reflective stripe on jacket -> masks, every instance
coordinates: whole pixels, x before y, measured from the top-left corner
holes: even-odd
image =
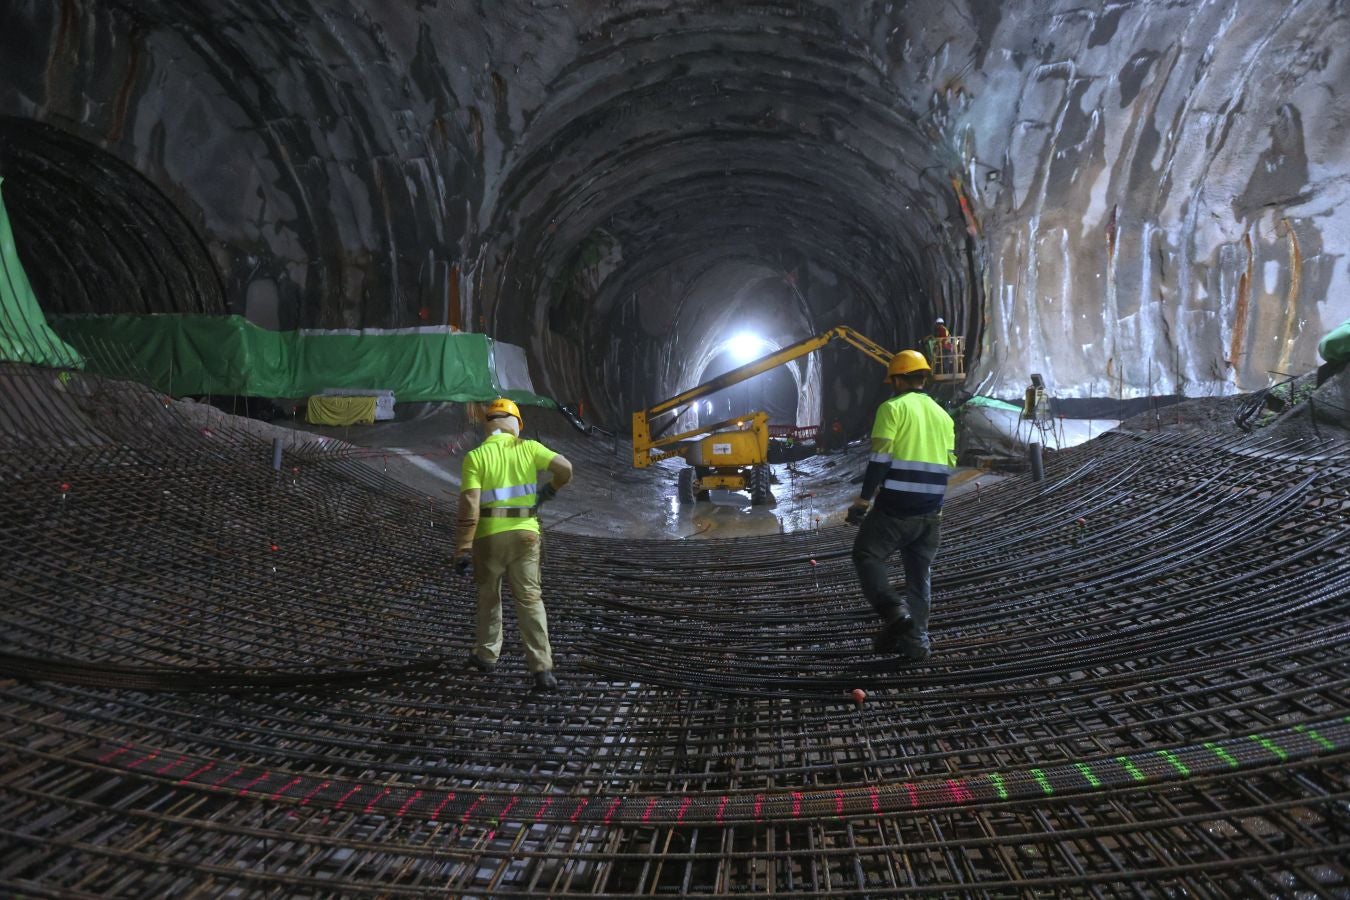
[[[873,453],[870,461],[889,463],[889,469],[878,493],[877,503],[881,510],[893,515],[913,515],[935,512],[941,508],[948,480],[954,467],[954,424],[950,416],[923,391],[912,391],[885,401],[878,410],[872,432]]]
[[[512,515],[490,512],[495,509],[528,509],[535,506],[539,470],[545,470],[556,454],[537,441],[521,439],[506,432],[496,432],[467,454],[462,467],[461,489],[466,490],[476,488],[480,490],[480,516],[475,532],[475,538],[512,530],[539,530],[538,519],[526,513]]]

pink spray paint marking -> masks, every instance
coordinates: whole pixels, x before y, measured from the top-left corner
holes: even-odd
[[[608,825],[610,824],[616,811],[622,802],[622,798],[617,798],[612,801],[605,814],[603,820],[603,824]]]
[[[135,761],[128,766],[128,770],[134,769],[145,763],[153,760],[159,755],[159,751],[154,751],[149,754]]]
[[[682,800],[681,804],[677,813],[676,819],[677,823],[682,822],[688,808],[692,802],[692,798],[685,796]]]
[[[391,792],[390,788],[385,788],[382,793],[381,793],[370,801],[363,810],[363,814],[369,814],[372,810],[384,797],[388,796]]]
[[[197,776],[203,774],[216,766],[217,762],[210,762],[185,776],[177,782],[180,785],[185,785]]]
[[[422,790],[417,790],[399,809],[396,814],[399,818],[405,816],[408,810],[422,795]]]
[[[657,804],[657,798],[653,796],[649,800],[645,809],[640,820],[644,823],[648,822]]]
[[[581,798],[581,799],[575,810],[568,821],[575,823],[578,819],[585,808],[588,804],[589,800],[588,798]]]
[[[793,791],[792,794],[792,814],[794,818],[801,818],[802,793]]]
[[[474,799],[472,804],[467,808],[460,818],[461,823],[466,823],[469,821],[470,817],[482,801],[482,797],[480,796]]]
[[[362,785],[357,785],[344,794],[334,806],[334,811],[340,811],[343,807],[348,799],[362,790]]]
[[[131,747],[128,745],[120,748],[99,758],[98,762],[101,764],[105,764],[122,755],[130,751]]]
[[[293,787],[300,783],[304,779],[300,776],[297,776],[290,781],[271,795],[270,799],[274,801],[279,800],[282,795]]]
[[[300,805],[304,806],[308,805],[314,796],[328,787],[332,783],[326,780],[311,790],[301,801]]]
[[[429,821],[433,822],[437,822],[440,814],[442,810],[446,805],[454,800],[456,796],[454,792],[450,792],[437,806],[430,817]]]
[[[719,805],[716,814],[716,820],[720,825],[724,820],[724,813],[730,798],[724,795],[720,799]]]
[[[244,771],[243,766],[228,775],[221,778],[212,785],[214,787],[220,787],[227,782],[232,780]]]
[[[265,770],[262,775],[258,776],[238,791],[239,796],[243,796],[256,785],[270,777],[270,771]]]
[[[155,770],[155,775],[163,775],[187,762],[188,758],[189,757],[183,756],[176,761],[165,765]]]

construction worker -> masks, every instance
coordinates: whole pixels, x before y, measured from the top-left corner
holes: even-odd
[[[929,357],[937,374],[951,374],[953,366],[952,354],[953,346],[950,332],[941,316],[935,319],[934,336],[927,342],[930,349]]]
[[[935,323],[934,335],[938,342],[940,347],[945,351],[950,351],[951,347],[950,340],[950,332],[946,325],[943,317],[937,317]]]
[[[954,466],[954,424],[950,416],[922,390],[932,368],[921,352],[904,349],[890,360],[887,376],[895,395],[879,407],[871,434],[872,452],[859,497],[853,501],[845,517],[850,524],[862,524],[851,552],[863,593],[883,622],[872,642],[877,653],[898,652],[903,660],[921,662],[929,658],[930,567],[939,545],[941,509],[949,476]],[[901,596],[890,583],[885,560],[899,549],[905,574],[905,596]],[[868,506],[875,492],[876,502]]]
[[[533,690],[552,691],[557,689],[545,610],[540,589],[541,534],[537,516],[539,504],[551,499],[573,476],[570,461],[536,441],[521,439],[522,417],[515,402],[500,397],[487,404],[484,414],[485,441],[466,455],[462,466],[454,567],[462,574],[472,565],[477,598],[474,648],[470,651],[470,664],[483,673],[496,669],[503,642],[501,598],[501,583],[504,575],[510,584],[525,653],[527,670],[533,674]],[[539,471],[551,472],[551,482],[540,487],[535,484]]]

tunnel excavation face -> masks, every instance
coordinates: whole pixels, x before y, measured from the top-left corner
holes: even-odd
[[[0,456],[6,592],[0,642],[0,711],[6,723],[0,791],[0,883],[11,889],[147,896],[181,892],[605,896],[643,894],[718,895],[752,890],[806,896],[917,892],[1336,896],[1350,886],[1347,820],[1350,473],[1345,446],[1118,432],[1049,459],[1044,482],[1016,478],[949,501],[934,579],[933,659],[903,668],[871,651],[872,615],[857,594],[846,528],[718,542],[614,541],[548,531],[545,588],[561,694],[535,696],[513,643],[493,675],[467,667],[475,590],[446,565],[454,546],[450,504],[391,483],[368,455],[339,441],[291,440],[276,471],[265,439],[131,384],[7,367],[0,416],[11,451]],[[560,445],[580,462],[587,445]]]

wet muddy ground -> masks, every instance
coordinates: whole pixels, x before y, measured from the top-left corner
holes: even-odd
[[[668,460],[645,469],[633,467],[631,445],[627,439],[582,435],[555,412],[526,409],[524,436],[539,440],[567,457],[574,465],[574,480],[541,514],[543,529],[606,537],[691,539],[724,538],[807,530],[842,525],[844,512],[857,491],[869,453],[863,442],[856,442],[845,449],[773,466],[773,500],[767,505],[753,506],[746,492],[712,491],[710,500],[689,505],[679,504],[675,484],[682,461]],[[322,427],[287,421],[286,427],[364,448],[364,463],[438,500],[453,503],[458,493],[460,468],[464,455],[481,441],[481,431],[467,422],[461,407],[449,405],[416,416],[364,426]],[[961,469],[953,480],[951,496],[994,481],[1002,476],[973,469]]]

